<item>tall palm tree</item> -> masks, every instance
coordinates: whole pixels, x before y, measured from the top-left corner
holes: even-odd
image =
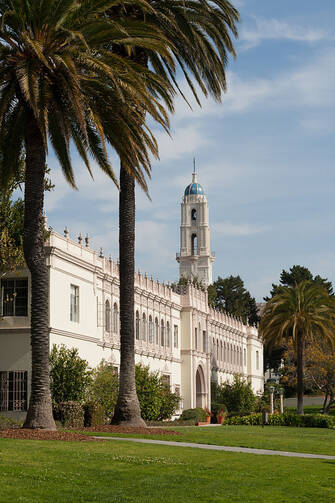
[[[185,98],[177,82],[176,69],[180,68],[199,105],[200,101],[197,86],[204,96],[212,95],[218,102],[226,88],[226,68],[229,55],[235,56],[235,52],[231,39],[231,34],[237,38],[236,24],[239,20],[239,13],[228,0],[148,0],[151,9],[144,11],[138,7],[130,7],[126,4],[119,8],[111,9],[108,14],[113,20],[125,16],[137,19],[144,19],[161,31],[173,56],[174,66],[154,48],[142,47],[139,42],[133,47],[132,58],[139,65],[152,68],[155,73],[173,86]],[[120,390],[113,420],[115,424],[143,424],[136,394],[134,362],[134,282],[135,262],[134,258],[135,240],[135,183],[130,171],[121,156],[119,213],[120,295],[120,331],[121,345]]]
[[[107,144],[112,145],[136,178],[140,172],[150,170],[149,152],[157,157],[157,147],[154,139],[142,119],[144,113],[148,113],[164,127],[168,127],[167,113],[151,92],[169,102],[172,91],[161,78],[145,68],[141,68],[130,60],[111,53],[106,48],[111,41],[115,46],[133,45],[137,40],[145,47],[155,48],[171,61],[167,50],[157,43],[158,38],[157,29],[149,24],[131,23],[128,28],[126,19],[111,23],[102,14],[114,4],[120,4],[120,0],[86,0],[82,3],[75,0],[0,0],[0,179],[4,186],[16,171],[23,149],[26,155],[25,188],[24,257],[31,274],[31,320],[32,382],[31,395],[25,427],[54,429],[55,425],[52,414],[49,381],[48,273],[43,238],[42,218],[45,168],[48,143],[52,145],[67,181],[75,188],[75,180],[70,155],[70,141],[75,146],[90,173],[90,157],[117,185],[117,181],[107,155]],[[144,7],[145,0],[132,0],[135,4]]]
[[[297,377],[297,414],[303,414],[303,402],[304,384],[303,380],[304,362],[304,348],[307,341],[312,342],[316,339],[321,340],[333,346],[335,342],[335,302],[334,297],[329,295],[325,287],[306,281],[302,281],[294,286],[284,287],[279,287],[278,292],[266,305],[261,320],[259,330],[265,343],[271,346],[282,343],[286,339],[291,339],[294,345],[296,355]]]

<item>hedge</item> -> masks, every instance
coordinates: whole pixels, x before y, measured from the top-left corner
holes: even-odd
[[[88,402],[83,405],[84,411],[84,427],[96,426],[105,425],[105,412],[104,408],[101,404],[94,402]]]
[[[189,409],[185,409],[182,413],[180,417],[181,422],[182,421],[188,421],[192,420],[196,422],[200,422],[205,421],[207,416],[205,411],[204,410],[204,409],[197,407],[199,408]]]
[[[287,412],[283,414],[268,414],[268,424],[272,426],[287,426],[306,427],[329,428],[333,428],[335,425],[335,418],[329,415],[317,414],[299,415]],[[223,425],[262,425],[262,413],[257,413],[244,416],[233,416],[226,419]]]
[[[68,401],[66,402],[62,402],[55,407],[54,411],[54,415],[55,419],[60,421],[63,427],[78,428],[83,427],[84,423],[84,410],[82,404],[78,402],[74,401]]]

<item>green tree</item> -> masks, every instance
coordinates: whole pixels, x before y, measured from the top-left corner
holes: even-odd
[[[85,397],[86,391],[92,380],[91,371],[86,360],[80,358],[79,353],[77,348],[67,348],[63,345],[59,346],[53,345],[50,355],[50,386],[53,405],[56,405],[62,402],[75,401],[82,402]]]
[[[302,281],[294,286],[280,287],[274,297],[267,302],[260,323],[259,331],[265,343],[269,345],[281,345],[285,339],[292,339],[296,354],[297,376],[297,414],[303,414],[304,373],[304,348],[307,341],[312,342],[317,338],[331,345],[335,343],[335,298],[329,295],[328,291],[323,286],[307,281]]]
[[[249,414],[255,410],[257,398],[254,394],[250,383],[246,382],[245,379],[238,375],[234,375],[233,382],[226,382],[220,385],[213,382],[211,384],[211,402],[212,400],[211,409],[216,413],[224,404],[230,413],[237,414]]]
[[[143,124],[143,113],[148,113],[162,126],[167,127],[167,114],[154,96],[168,95],[167,86],[153,72],[135,65],[130,59],[121,58],[109,50],[110,45],[134,45],[134,40],[146,47],[161,50],[161,55],[169,61],[169,53],[157,43],[157,31],[145,23],[131,23],[128,30],[127,19],[113,23],[101,15],[113,4],[112,0],[88,0],[81,2],[74,0],[0,0],[0,185],[5,188],[15,176],[23,150],[26,158],[24,203],[25,207],[23,242],[24,257],[31,274],[32,293],[31,308],[32,387],[25,427],[56,429],[52,414],[49,382],[48,277],[43,235],[43,212],[45,171],[48,142],[52,145],[67,181],[75,188],[75,181],[70,154],[70,141],[75,146],[90,173],[90,156],[113,181],[117,182],[107,155],[107,143],[113,147],[134,175],[143,169],[149,170],[149,151],[157,156],[157,147],[151,133]],[[133,0],[134,4],[145,4],[144,0]]]
[[[119,381],[118,375],[113,365],[103,360],[102,360],[98,367],[93,370],[93,379],[88,391],[88,396],[89,400],[99,403],[103,406],[105,413],[105,417],[111,420],[114,410],[118,395]]]
[[[255,299],[251,295],[245,288],[243,280],[238,276],[231,276],[224,278],[219,277],[213,284],[208,287],[209,301],[209,305],[234,316],[242,319],[244,323],[255,324],[259,323],[259,318]]]
[[[161,56],[156,49],[144,47],[138,42],[133,50],[132,59],[143,67],[149,67],[168,84],[172,84],[176,90],[186,99],[178,85],[176,77],[176,69],[180,69],[197,101],[200,105],[199,94],[210,95],[220,102],[222,93],[226,88],[226,76],[225,72],[229,55],[236,56],[230,35],[237,37],[236,24],[239,20],[239,13],[228,0],[204,0],[197,2],[190,0],[148,0],[151,9],[145,12],[139,7],[135,9],[124,6],[111,9],[110,14],[112,19],[127,15],[138,20],[143,18],[158,29],[163,35],[160,40],[163,46],[169,47],[174,58],[172,62]],[[135,184],[130,172],[130,166],[121,155],[119,215],[120,297],[120,328],[121,348],[120,391],[113,421],[115,423],[142,424],[136,395],[134,365],[134,274],[135,262],[134,258],[135,240]],[[138,173],[138,177],[143,188],[144,173]]]

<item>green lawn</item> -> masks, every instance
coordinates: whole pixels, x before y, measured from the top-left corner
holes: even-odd
[[[260,426],[234,426],[209,427],[182,427],[166,428],[182,432],[181,436],[165,435],[142,435],[142,437],[187,442],[191,442],[207,444],[261,448],[288,451],[335,455],[335,430],[331,429],[309,428],[279,427],[267,426],[263,428]],[[140,435],[130,435],[108,434],[112,436],[123,436],[140,437]],[[106,433],[100,434],[96,434],[106,436]]]
[[[335,462],[233,453],[215,452],[183,448],[129,444],[122,442],[77,443],[44,441],[0,439],[0,502],[39,503],[86,503],[90,502],[107,503],[154,503],[158,502],[173,503],[180,501],[184,503],[259,502],[294,503],[333,502],[335,491]]]

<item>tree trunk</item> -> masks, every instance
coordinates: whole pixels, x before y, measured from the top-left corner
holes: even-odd
[[[119,221],[119,240],[120,266],[119,270],[120,284],[120,339],[121,345],[120,382],[120,386],[118,398],[112,423],[133,426],[146,426],[141,416],[140,408],[138,398],[136,393],[135,372],[135,347],[134,324],[134,297],[135,253],[135,183],[134,178],[126,171],[121,161],[120,176]]]
[[[31,340],[32,362],[31,392],[30,401],[24,428],[45,429],[55,430],[56,426],[53,418],[50,388],[49,365],[49,275],[46,260],[43,233],[43,215],[45,164],[46,159],[42,136],[32,112],[28,110],[27,117],[25,145],[26,153],[25,198],[24,235],[23,243],[25,260],[31,275]]]
[[[304,388],[303,377],[303,366],[304,364],[303,359],[303,355],[304,343],[302,335],[298,333],[297,340],[297,414],[302,415],[304,414],[303,403]]]

